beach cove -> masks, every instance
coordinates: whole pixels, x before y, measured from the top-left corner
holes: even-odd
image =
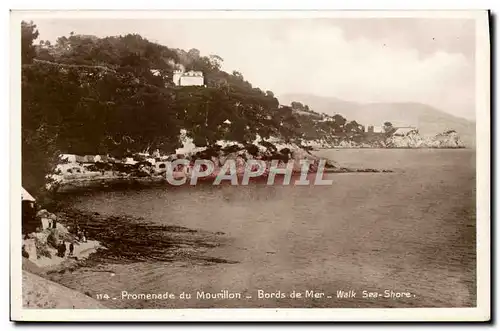
[[[50,279],[95,298],[98,293],[108,293],[109,297],[118,296],[124,290],[130,293],[158,293],[174,288],[186,293],[229,291],[243,293],[245,300],[100,300],[105,306],[120,308],[286,307],[443,307],[452,302],[457,306],[472,306],[475,302],[475,197],[474,150],[324,150],[317,153],[349,166],[392,169],[394,173],[359,173],[327,174],[333,181],[333,186],[268,186],[257,183],[244,187],[201,185],[195,187],[130,189],[87,192],[83,194],[65,196],[69,204],[84,214],[98,213],[103,220],[115,219],[117,235],[124,239],[123,257],[103,253],[90,256],[87,264],[73,270],[49,275]],[[360,297],[337,300],[294,299],[290,298],[257,299],[256,288],[271,292],[283,292],[316,290],[335,295],[337,290],[348,289],[371,292],[388,290],[412,292],[416,297],[409,298],[368,300]],[[136,231],[149,231],[151,239],[141,245],[150,249],[143,252],[133,251],[139,246],[127,245],[127,238],[133,238]],[[121,225],[128,219],[135,219],[134,226]],[[297,281],[305,277],[310,280],[307,285]],[[158,249],[152,249],[154,241],[159,242]],[[131,198],[138,203],[127,203]]]

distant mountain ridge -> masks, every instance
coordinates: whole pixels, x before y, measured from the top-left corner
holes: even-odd
[[[463,118],[457,117],[439,110],[431,106],[424,104],[412,102],[400,103],[361,103],[346,101],[332,97],[324,97],[306,94],[288,94],[279,96],[280,103],[288,105],[293,101],[297,101],[307,105],[316,112],[325,113],[331,116],[335,114],[339,114],[345,117],[349,120],[354,120],[366,126],[371,125],[382,126],[384,122],[389,121],[395,126],[416,126],[422,135],[434,135],[449,130],[456,130],[467,147],[475,147],[475,131],[476,123]]]

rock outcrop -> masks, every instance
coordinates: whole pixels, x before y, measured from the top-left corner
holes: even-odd
[[[385,135],[381,135],[376,139],[370,139],[370,141],[362,140],[355,141],[355,140],[348,138],[334,138],[329,141],[323,140],[306,141],[302,145],[309,147],[318,149],[343,148],[441,148],[446,149],[465,148],[465,145],[458,134],[455,130],[449,130],[434,136],[424,136],[419,133],[418,130],[411,130],[404,134],[396,134],[388,137]]]
[[[281,160],[283,168],[290,159],[294,161],[294,171],[299,172],[303,169],[300,160],[308,160],[310,165],[310,172],[316,172],[321,158],[312,154],[307,150],[307,146],[300,146],[294,143],[287,143],[275,137],[264,140],[258,137],[252,142],[244,144],[234,141],[219,140],[213,146],[205,147],[199,147],[194,144],[192,139],[187,136],[185,131],[181,131],[180,138],[183,146],[176,150],[176,154],[162,156],[148,159],[152,162],[144,162],[138,161],[125,167],[112,161],[105,165],[112,170],[93,171],[87,166],[76,163],[62,164],[69,169],[77,169],[81,170],[69,172],[63,171],[50,175],[52,185],[47,187],[54,190],[65,191],[83,188],[91,188],[117,184],[143,184],[164,183],[166,179],[165,174],[169,165],[167,163],[176,159],[186,159],[192,162],[189,167],[179,171],[178,175],[174,169],[174,177],[189,175],[196,159],[212,160],[216,168],[213,173],[217,174],[218,170],[229,160],[235,160],[238,173],[244,172],[247,160],[263,160],[266,164],[266,169],[269,169],[273,160]],[[332,173],[336,169],[340,172],[346,172],[347,168],[343,168],[331,160],[325,160],[325,167]],[[263,176],[268,175],[265,171]]]
[[[43,227],[38,229],[38,231],[27,234],[23,239],[22,244],[24,253],[23,255],[26,260],[39,267],[47,269],[55,266],[73,264],[73,262],[85,260],[93,253],[102,248],[99,242],[94,240],[80,240],[76,232],[77,228],[70,227],[71,220],[58,216],[44,209],[37,212],[37,215],[41,220]],[[72,255],[62,257],[57,254],[57,248],[61,243],[65,243],[69,252],[69,244],[73,243],[74,250]],[[56,222],[54,227],[52,222]]]
[[[404,135],[394,135],[387,139],[386,143],[389,148],[464,148],[465,146],[456,131],[452,130],[446,131],[442,133],[438,134],[433,137],[425,137],[419,134],[418,130],[413,130]]]
[[[47,309],[93,309],[106,308],[102,303],[86,295],[56,283],[31,273],[27,271],[23,270],[22,277],[22,292],[23,306],[24,308]]]

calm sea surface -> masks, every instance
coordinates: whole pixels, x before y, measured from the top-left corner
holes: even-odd
[[[198,265],[187,263],[136,263],[105,266],[114,273],[81,269],[65,274],[60,281],[70,287],[93,293],[106,293],[117,298],[123,290],[132,293],[184,292],[193,294],[192,300],[117,300],[109,302],[109,306],[122,308],[253,307],[443,307],[474,306],[476,301],[475,284],[476,243],[475,236],[475,151],[469,150],[360,150],[323,150],[320,155],[330,157],[344,166],[392,169],[394,173],[370,173],[328,174],[334,184],[330,186],[268,186],[259,183],[241,187],[205,185],[181,188],[154,188],[135,191],[97,192],[72,198],[76,207],[109,215],[123,215],[140,216],[151,222],[224,233],[226,244],[208,251],[207,255],[239,261],[235,264]],[[196,300],[196,291],[217,292],[223,290],[242,293],[242,299]],[[384,294],[385,290],[411,293],[411,298],[363,298],[363,290]],[[289,298],[290,291],[303,292],[310,290],[325,293],[323,298]],[[339,290],[355,290],[357,295],[352,298],[336,298]],[[258,290],[277,294],[270,299],[259,299]],[[287,298],[279,298],[278,291],[286,294]]]

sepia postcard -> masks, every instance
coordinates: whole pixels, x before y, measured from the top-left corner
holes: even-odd
[[[489,11],[11,11],[11,266],[11,321],[490,321],[490,60]]]

